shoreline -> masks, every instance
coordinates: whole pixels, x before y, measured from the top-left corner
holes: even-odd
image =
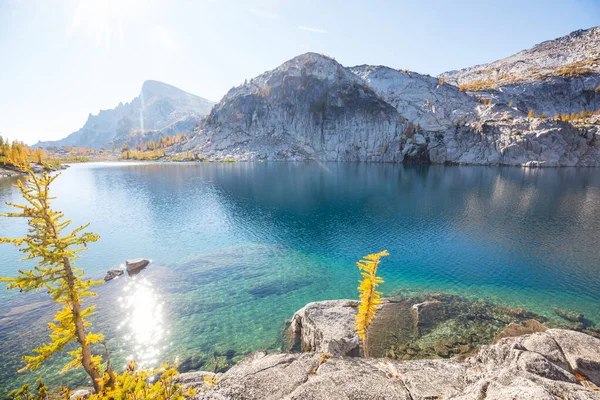
[[[561,165],[556,166],[532,165],[520,165],[496,163],[494,164],[478,164],[453,162],[437,163],[411,163],[384,161],[333,161],[329,160],[325,161],[313,159],[299,160],[288,160],[284,159],[270,160],[259,160],[237,159],[233,160],[219,159],[189,160],[178,160],[162,159],[152,160],[138,159],[105,158],[97,160],[91,159],[89,161],[75,162],[68,162],[63,165],[78,164],[115,163],[121,163],[126,164],[130,163],[149,164],[157,163],[168,164],[235,164],[239,163],[248,164],[280,163],[309,164],[349,164],[382,165],[415,166],[435,166],[458,167],[478,167],[501,168],[509,168],[533,170],[583,169],[600,169],[600,165],[596,166],[588,165],[575,166]],[[0,168],[0,179],[2,176],[2,168]]]
[[[0,167],[0,179],[5,178],[11,178],[20,176],[24,175],[22,173],[9,169],[3,168],[5,167]]]

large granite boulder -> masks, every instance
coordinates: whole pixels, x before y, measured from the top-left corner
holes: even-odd
[[[334,300],[310,303],[295,313],[292,319],[290,330],[299,342],[301,351],[313,351],[323,353],[329,353],[340,356],[349,355],[359,356],[360,339],[356,333],[355,322],[358,302],[350,300]]]

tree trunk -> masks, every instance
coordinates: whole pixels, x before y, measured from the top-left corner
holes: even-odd
[[[86,343],[86,335],[83,320],[81,317],[81,302],[77,295],[74,285],[75,281],[75,277],[71,268],[69,259],[64,256],[63,262],[67,276],[68,284],[70,291],[70,295],[72,303],[72,311],[76,329],[76,334],[77,340],[81,347],[82,351],[82,365],[86,372],[91,378],[95,392],[97,393],[101,390],[101,386],[99,382],[101,378],[100,374],[95,365],[93,364],[91,350],[89,344]]]

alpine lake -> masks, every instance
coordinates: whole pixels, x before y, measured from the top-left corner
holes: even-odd
[[[224,369],[257,349],[282,350],[286,320],[307,303],[327,299],[356,299],[359,273],[354,263],[366,254],[389,250],[379,269],[384,296],[415,295],[443,292],[486,303],[525,309],[545,317],[551,324],[565,322],[554,307],[583,314],[588,325],[600,325],[600,174],[597,169],[448,166],[410,166],[389,164],[284,162],[280,163],[96,163],[72,165],[52,184],[53,208],[63,211],[74,227],[90,222],[89,230],[102,236],[76,262],[90,279],[101,280],[109,269],[124,268],[125,259],[144,257],[153,262],[135,277],[124,275],[97,287],[98,296],[85,301],[97,305],[93,331],[105,333],[114,366],[120,368],[133,359],[146,369],[166,362],[179,364],[182,369]],[[45,292],[25,293],[3,290],[0,294],[0,396],[41,375],[49,385],[67,384],[73,387],[89,384],[82,370],[56,375],[69,358],[61,354],[33,373],[17,373],[21,356],[47,340],[47,326],[56,310]],[[15,276],[18,270],[32,266],[15,247],[7,244],[0,245],[0,276]],[[0,213],[12,210],[5,202],[23,203],[15,178],[0,179]],[[26,234],[26,221],[0,217],[0,236],[17,237]]]

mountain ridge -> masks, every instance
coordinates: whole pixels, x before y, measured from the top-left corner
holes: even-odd
[[[145,81],[140,95],[131,102],[106,112],[126,115],[134,102],[143,102],[145,126],[135,125],[130,116],[108,119],[120,123],[114,130],[112,141],[154,139],[159,135],[186,132],[187,138],[167,149],[167,157],[184,153],[215,160],[230,159],[244,161],[271,160],[366,161],[494,165],[549,166],[600,166],[600,62],[600,26],[544,42],[492,63],[444,73],[437,77],[382,66],[364,65],[345,67],[331,57],[311,52],[300,55],[229,90],[218,103],[205,104],[204,115],[191,107],[193,96],[169,85],[154,81]],[[82,130],[91,138],[98,130],[92,115]]]
[[[113,141],[117,146],[124,143],[135,144],[130,142],[130,135],[137,140],[144,139],[147,132],[153,138],[162,134],[173,135],[180,133],[188,133],[194,128],[198,119],[207,114],[214,103],[201,97],[197,96],[165,83],[153,80],[148,80],[143,83],[139,95],[130,102],[121,102],[113,109],[100,110],[97,114],[90,113],[86,122],[83,127],[62,139],[54,141],[39,141],[33,147],[69,146],[84,147],[96,149],[111,148]]]
[[[309,53],[296,57],[240,86],[231,89],[205,120],[200,121],[196,130],[188,140],[173,146],[172,153],[191,152],[210,159],[261,160],[377,161],[491,165],[552,166],[600,166],[600,142],[596,139],[600,123],[600,116],[592,114],[600,98],[598,91],[590,92],[589,87],[596,84],[596,53],[589,55],[589,48],[595,48],[600,28],[592,28],[546,42],[512,56],[544,57],[551,52],[566,52],[564,60],[578,62],[585,59],[590,68],[577,64],[572,75],[553,70],[555,75],[526,76],[506,82],[488,82],[482,87],[456,86],[451,83],[452,76],[443,75],[436,77],[380,66],[345,67],[324,55]],[[391,113],[383,117],[376,113],[366,119],[362,116],[344,115],[340,125],[340,111],[361,110],[360,96],[343,97],[344,85],[360,86],[364,93],[374,93],[378,101],[392,106],[397,113],[392,113],[398,122],[393,132],[381,132],[381,125],[389,122]],[[314,105],[314,98],[296,95],[311,91],[332,93],[321,98],[319,105],[322,142],[315,142],[314,116],[305,110]],[[361,129],[377,132],[374,138],[359,137]],[[547,118],[556,113],[569,113],[567,120]],[[559,65],[536,60],[543,64],[556,69]],[[286,83],[291,84],[286,95]]]

